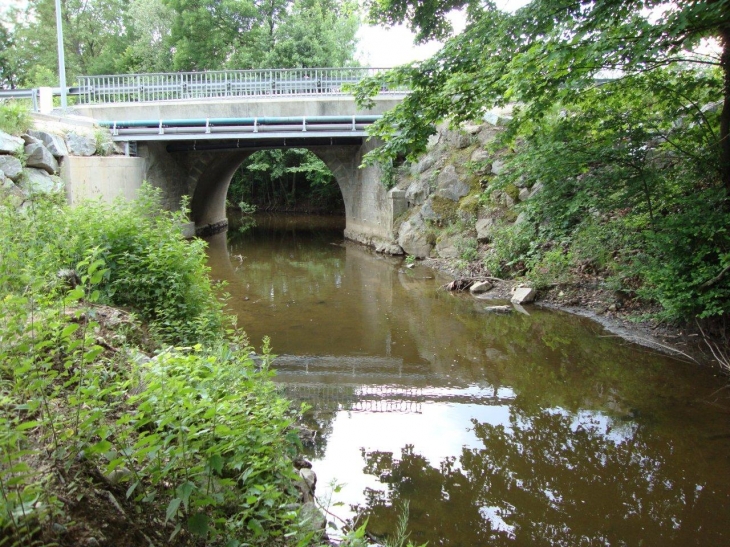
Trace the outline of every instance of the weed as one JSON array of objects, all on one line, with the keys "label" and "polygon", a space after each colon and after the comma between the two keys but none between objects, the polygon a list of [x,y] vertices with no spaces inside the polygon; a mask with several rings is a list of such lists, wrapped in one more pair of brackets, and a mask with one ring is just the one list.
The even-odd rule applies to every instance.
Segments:
[{"label": "weed", "polygon": [[32,127],[32,120],[30,116],[30,111],[28,105],[22,103],[17,101],[9,101],[7,102],[0,102],[0,130],[12,135],[20,135],[27,132]]}]

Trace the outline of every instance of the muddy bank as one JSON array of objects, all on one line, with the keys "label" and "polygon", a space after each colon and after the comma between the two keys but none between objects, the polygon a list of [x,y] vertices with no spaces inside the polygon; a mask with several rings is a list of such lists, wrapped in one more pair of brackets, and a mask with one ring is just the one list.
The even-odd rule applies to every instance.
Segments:
[{"label": "muddy bank", "polygon": [[[578,283],[558,285],[538,290],[535,300],[531,305],[562,311],[594,320],[614,335],[628,341],[674,357],[680,360],[718,369],[720,373],[729,372],[711,351],[708,342],[721,349],[727,346],[727,341],[715,332],[702,332],[697,325],[673,325],[657,321],[652,316],[661,310],[658,306],[623,293],[602,288],[604,279],[596,277]],[[421,264],[447,274],[455,279],[465,279],[478,281],[489,279],[493,286],[491,290],[473,297],[486,302],[500,302],[509,301],[515,287],[530,284],[523,279],[500,280],[487,276],[479,263],[455,265],[452,260],[439,258],[425,258]]]}]

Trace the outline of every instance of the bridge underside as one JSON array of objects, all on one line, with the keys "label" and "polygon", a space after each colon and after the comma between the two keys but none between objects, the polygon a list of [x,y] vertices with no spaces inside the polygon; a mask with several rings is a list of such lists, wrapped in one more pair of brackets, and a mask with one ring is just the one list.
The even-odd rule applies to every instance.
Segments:
[{"label": "bridge underside", "polygon": [[345,237],[373,246],[382,251],[397,254],[403,251],[394,243],[393,220],[405,209],[405,201],[398,191],[388,192],[381,183],[381,173],[378,167],[360,168],[362,156],[375,146],[373,142],[363,142],[363,137],[311,137],[297,136],[277,137],[270,135],[265,139],[226,139],[199,141],[155,141],[138,143],[138,155],[145,159],[146,169],[145,178],[151,185],[162,188],[167,208],[176,209],[186,195],[190,199],[191,217],[198,235],[206,235],[227,228],[226,197],[232,177],[242,164],[254,151],[275,148],[305,148],[317,155],[331,170],[343,196],[346,218]]}]

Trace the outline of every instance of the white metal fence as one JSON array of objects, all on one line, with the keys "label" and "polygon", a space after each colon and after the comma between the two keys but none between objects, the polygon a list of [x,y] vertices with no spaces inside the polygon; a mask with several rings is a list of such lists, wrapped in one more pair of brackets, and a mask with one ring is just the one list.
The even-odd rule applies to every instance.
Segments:
[{"label": "white metal fence", "polygon": [[[388,70],[379,68],[359,68],[278,69],[140,74],[91,76],[80,76],[78,90],[80,102],[90,103],[151,102],[172,100],[247,97],[315,95],[347,95],[346,86]],[[401,93],[405,90],[382,88],[382,93]]]}]

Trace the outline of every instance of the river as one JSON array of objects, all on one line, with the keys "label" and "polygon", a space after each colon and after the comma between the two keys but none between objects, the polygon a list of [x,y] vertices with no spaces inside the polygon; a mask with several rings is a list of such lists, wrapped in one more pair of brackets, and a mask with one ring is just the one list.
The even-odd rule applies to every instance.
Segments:
[{"label": "river", "polygon": [[243,232],[234,220],[228,233],[210,238],[209,263],[214,278],[227,281],[232,307],[254,346],[260,347],[263,336],[271,337],[277,379],[289,397],[312,406],[305,419],[318,433],[309,454],[318,477],[317,491],[333,513],[346,520],[357,513],[368,518],[368,530],[375,535],[392,534],[407,504],[411,540],[431,546],[730,545],[730,401],[725,379],[713,372],[666,357],[613,336],[591,320],[533,306],[520,313],[493,315],[483,309],[492,303],[438,289],[450,279],[419,265],[409,270],[402,258],[387,257],[343,239],[343,217],[257,216],[255,227]]}]

